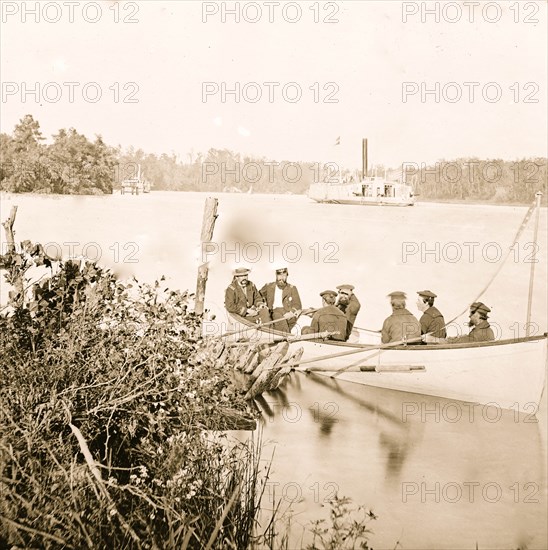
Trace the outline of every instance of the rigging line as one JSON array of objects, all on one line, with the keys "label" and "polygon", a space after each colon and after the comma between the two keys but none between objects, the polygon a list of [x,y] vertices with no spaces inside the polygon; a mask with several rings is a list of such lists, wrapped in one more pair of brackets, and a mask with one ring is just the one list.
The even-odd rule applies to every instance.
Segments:
[{"label": "rigging line", "polygon": [[[493,275],[486,285],[472,302],[477,302],[481,296],[485,293],[494,280],[498,275],[512,251],[512,247],[518,240],[531,218],[536,206],[536,202],[535,200],[528,210],[513,239],[512,244],[508,249],[506,255]],[[461,316],[468,311],[469,307],[466,308],[443,326],[446,327],[455,321]]]}]

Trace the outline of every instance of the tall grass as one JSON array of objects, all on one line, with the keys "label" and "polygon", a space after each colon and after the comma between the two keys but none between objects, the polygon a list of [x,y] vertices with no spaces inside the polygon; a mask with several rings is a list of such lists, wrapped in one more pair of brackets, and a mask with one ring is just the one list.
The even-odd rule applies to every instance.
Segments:
[{"label": "tall grass", "polygon": [[56,275],[35,289],[34,301],[0,318],[0,546],[19,547],[205,548],[245,548],[250,544],[257,505],[258,453],[256,442],[228,446],[210,432],[234,427],[231,417],[250,417],[242,392],[232,384],[229,374],[230,366],[222,362],[218,343],[201,341],[198,318],[188,311],[189,295],[152,285],[122,284],[92,264],[65,263]]}]

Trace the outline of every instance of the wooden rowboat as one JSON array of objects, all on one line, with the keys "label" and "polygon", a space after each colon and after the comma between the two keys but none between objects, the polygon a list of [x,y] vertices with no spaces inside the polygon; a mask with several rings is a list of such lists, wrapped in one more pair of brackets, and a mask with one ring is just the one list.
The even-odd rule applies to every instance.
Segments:
[{"label": "wooden rowboat", "polygon": [[[299,366],[295,365],[296,370],[308,372],[313,371],[326,376],[337,376],[338,379],[360,384],[439,397],[521,411],[530,413],[534,406],[538,407],[545,386],[547,363],[547,334],[539,336],[475,343],[456,344],[404,345],[383,348],[377,345],[326,340],[298,340],[290,346],[290,352],[297,347],[303,347],[304,352]],[[248,338],[263,342],[272,342],[289,337],[284,333],[267,327],[259,328],[239,316],[230,314],[230,318],[235,327],[240,327],[236,338]]]}]

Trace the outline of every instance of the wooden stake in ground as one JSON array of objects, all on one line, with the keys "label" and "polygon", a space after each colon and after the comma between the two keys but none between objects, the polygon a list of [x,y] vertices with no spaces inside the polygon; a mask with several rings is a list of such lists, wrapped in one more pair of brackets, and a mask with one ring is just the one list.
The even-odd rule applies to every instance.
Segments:
[{"label": "wooden stake in ground", "polygon": [[18,206],[13,205],[10,212],[10,216],[2,224],[5,229],[7,244],[7,251],[12,253],[16,251],[15,243],[14,238],[13,227],[15,220]]},{"label": "wooden stake in ground", "polygon": [[[18,206],[13,205],[10,212],[10,215],[7,220],[2,223],[5,230],[7,245],[7,254],[16,254],[16,248],[13,227],[15,220]],[[13,285],[15,289],[15,297],[13,300],[13,305],[18,306],[23,305],[24,293],[24,285],[22,271],[18,277],[17,275],[13,281]]]},{"label": "wooden stake in ground", "polygon": [[[207,257],[204,258],[204,251],[207,251],[207,244],[211,242],[213,235],[214,227],[217,216],[218,200],[219,199],[208,197],[205,203],[201,235],[201,246],[200,250],[201,256],[201,260],[207,260]],[[206,285],[208,276],[208,262],[206,261],[199,266],[198,271],[195,304],[195,314],[202,315],[204,311],[204,305]]]}]

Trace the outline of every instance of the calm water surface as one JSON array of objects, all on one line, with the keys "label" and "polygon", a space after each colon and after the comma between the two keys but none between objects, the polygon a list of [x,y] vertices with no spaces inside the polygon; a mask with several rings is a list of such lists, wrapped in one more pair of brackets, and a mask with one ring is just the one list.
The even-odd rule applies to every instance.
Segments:
[{"label": "calm water surface", "polygon": [[[282,390],[265,395],[258,403],[264,417],[263,438],[267,443],[266,456],[276,452],[269,490],[295,511],[292,545],[302,546],[302,527],[312,520],[327,516],[326,501],[336,492],[372,509],[379,518],[371,524],[373,548],[434,549],[503,549],[547,547],[546,431],[547,427],[546,392],[536,417],[399,392],[361,387],[316,375],[293,374]],[[298,287],[305,306],[319,306],[319,292],[342,283],[353,283],[363,305],[355,325],[378,330],[390,310],[386,294],[397,289],[409,293],[408,308],[417,315],[415,291],[428,288],[439,294],[436,304],[449,320],[465,310],[495,274],[527,209],[523,207],[419,204],[412,208],[387,208],[317,205],[300,196],[279,196],[218,194],[220,205],[211,254],[206,306],[224,323],[223,293],[235,264],[243,263],[253,268],[251,279],[259,285],[273,279],[273,261],[288,264],[291,281]],[[146,196],[52,197],[1,195],[0,216],[4,221],[12,204],[17,204],[16,238],[55,244],[64,255],[86,252],[121,275],[151,281],[165,275],[167,287],[193,289],[200,256],[199,238],[205,193],[152,193]],[[492,308],[491,321],[498,336],[511,337],[524,334],[533,230],[531,224],[512,248],[512,254],[481,300]],[[533,330],[547,331],[546,209],[540,215],[539,262],[536,266]],[[450,331],[465,331],[466,315],[459,316]],[[5,301],[7,289],[1,285],[0,298]]]}]

